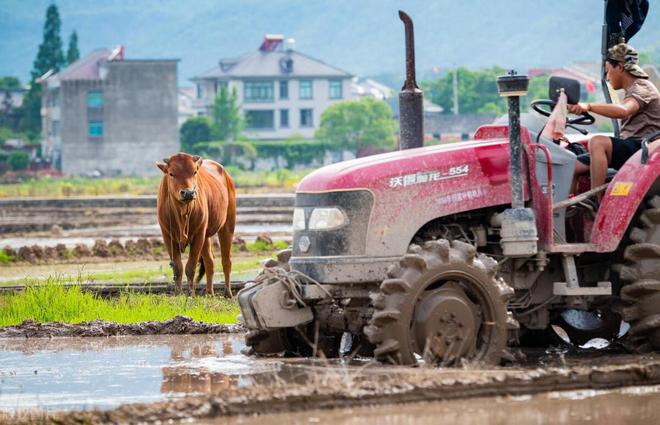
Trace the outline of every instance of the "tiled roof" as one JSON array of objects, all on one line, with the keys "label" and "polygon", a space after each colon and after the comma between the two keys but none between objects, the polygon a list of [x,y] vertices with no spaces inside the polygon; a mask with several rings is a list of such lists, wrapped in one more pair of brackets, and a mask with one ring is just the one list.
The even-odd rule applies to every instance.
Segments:
[{"label": "tiled roof", "polygon": [[[293,50],[284,50],[266,51],[258,50],[234,59],[221,59],[219,65],[193,78],[194,79],[223,79],[246,78],[277,77],[331,77],[348,78],[352,76],[350,73],[325,63],[322,61]],[[287,62],[290,58],[291,62],[290,72],[287,69]]]},{"label": "tiled roof", "polygon": [[56,74],[60,81],[71,80],[95,80],[100,79],[98,62],[108,57],[111,52],[105,49],[101,49],[95,51],[76,61]]}]

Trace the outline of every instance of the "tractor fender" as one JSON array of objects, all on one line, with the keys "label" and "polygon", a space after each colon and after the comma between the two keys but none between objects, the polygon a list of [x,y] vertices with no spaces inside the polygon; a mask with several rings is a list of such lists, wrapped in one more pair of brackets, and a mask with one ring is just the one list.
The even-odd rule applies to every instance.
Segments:
[{"label": "tractor fender", "polygon": [[660,150],[656,150],[651,155],[646,165],[641,163],[641,150],[634,154],[617,173],[609,185],[603,199],[597,214],[592,232],[591,242],[595,248],[596,252],[611,252],[617,249],[627,230],[636,212],[644,198],[653,193],[660,192]]}]

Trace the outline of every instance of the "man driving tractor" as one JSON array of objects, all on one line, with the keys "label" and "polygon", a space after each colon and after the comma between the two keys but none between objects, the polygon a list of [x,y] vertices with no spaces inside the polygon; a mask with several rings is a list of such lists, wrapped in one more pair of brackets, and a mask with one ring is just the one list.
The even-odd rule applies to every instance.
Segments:
[{"label": "man driving tractor", "polygon": [[[622,123],[620,134],[620,138],[597,135],[589,140],[589,154],[579,155],[575,170],[575,177],[590,171],[592,189],[605,183],[608,167],[619,169],[634,153],[640,149],[642,140],[660,129],[660,94],[654,84],[648,81],[648,76],[638,64],[638,52],[626,43],[620,43],[608,49],[606,65],[607,79],[614,90],[625,89],[625,94],[622,104],[594,103],[581,103],[567,106],[570,112],[576,114],[591,112],[613,119],[620,119]],[[602,195],[602,191],[598,196],[599,201]]]}]

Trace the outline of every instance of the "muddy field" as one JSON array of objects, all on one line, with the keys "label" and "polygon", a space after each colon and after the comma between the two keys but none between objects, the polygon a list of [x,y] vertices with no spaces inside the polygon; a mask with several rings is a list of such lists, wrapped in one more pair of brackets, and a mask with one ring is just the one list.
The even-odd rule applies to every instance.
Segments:
[{"label": "muddy field", "polygon": [[[367,359],[347,359],[336,361],[300,359],[258,359],[241,355],[242,334],[91,338],[0,338],[0,354],[4,360],[0,369],[1,384],[0,407],[4,420],[22,423],[46,419],[64,423],[114,423],[202,419],[209,423],[361,423],[358,418],[388,424],[431,423],[436,413],[453,423],[502,424],[519,417],[521,424],[568,423],[657,423],[659,413],[654,403],[660,401],[660,382],[660,358],[656,356],[638,356],[600,352],[563,354],[530,351],[524,362],[499,368],[484,368],[476,364],[454,369],[383,367]],[[614,392],[611,388],[642,386]],[[393,407],[391,403],[417,403]],[[249,415],[268,415],[256,420]]]},{"label": "muddy field", "polygon": [[[385,367],[367,358],[320,359],[256,358],[242,355],[244,329],[239,325],[208,324],[180,316],[167,321],[126,324],[98,321],[76,324],[27,322],[0,330],[0,423],[125,423],[173,421],[209,423],[258,424],[360,423],[413,424],[438,423],[438,416],[448,423],[475,424],[592,424],[615,423],[660,424],[660,357],[633,355],[612,349],[571,351],[557,346],[545,351],[526,349],[518,353],[516,362],[494,369],[471,363],[455,369]],[[6,279],[66,273],[83,266],[89,272],[107,272],[101,261],[117,263],[122,270],[107,270],[112,274],[128,273],[129,264],[140,272],[165,262],[151,197],[149,198],[0,201],[0,246],[21,247],[26,245],[21,261],[5,267]],[[265,231],[275,238],[290,238],[292,197],[240,201],[238,232],[251,242]],[[252,278],[255,270],[247,270],[233,278]],[[167,267],[152,277],[169,276]],[[78,245],[79,256],[69,257]]]}]

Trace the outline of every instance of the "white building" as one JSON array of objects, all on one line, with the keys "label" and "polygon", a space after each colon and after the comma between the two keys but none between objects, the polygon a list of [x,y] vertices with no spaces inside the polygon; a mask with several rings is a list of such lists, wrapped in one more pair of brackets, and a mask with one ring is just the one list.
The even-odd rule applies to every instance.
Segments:
[{"label": "white building", "polygon": [[221,59],[217,66],[191,79],[196,85],[196,98],[193,105],[198,115],[208,115],[220,87],[225,84],[229,90],[237,89],[238,101],[246,120],[245,132],[248,136],[260,139],[285,139],[297,134],[310,139],[319,126],[322,112],[333,103],[352,98],[351,83],[352,74],[294,50],[293,39],[286,40],[280,35],[266,35],[259,49],[234,59]]}]

